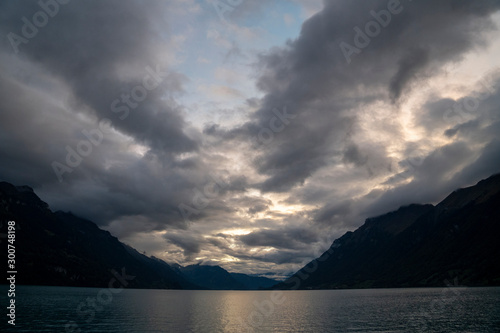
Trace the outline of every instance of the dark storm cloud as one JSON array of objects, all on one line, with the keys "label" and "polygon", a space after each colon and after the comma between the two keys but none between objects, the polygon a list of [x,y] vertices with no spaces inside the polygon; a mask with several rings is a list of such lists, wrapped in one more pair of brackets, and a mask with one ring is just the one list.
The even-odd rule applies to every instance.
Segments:
[{"label": "dark storm cloud", "polygon": [[[175,231],[166,233],[163,237],[169,245],[173,244],[182,250],[185,260],[191,261],[196,259],[195,257],[200,254],[203,250],[212,252],[216,252],[225,255],[232,255],[237,257],[244,256],[244,251],[239,253],[229,247],[230,244],[225,235],[207,236],[195,231]],[[208,262],[212,259],[211,257]]]},{"label": "dark storm cloud", "polygon": [[309,246],[318,241],[319,236],[315,230],[307,228],[298,228],[294,227],[292,228],[287,228],[271,230],[265,230],[256,231],[246,235],[238,237],[242,242],[249,246],[258,246],[271,247],[285,249],[301,249]]},{"label": "dark storm cloud", "polygon": [[357,145],[353,144],[349,145],[345,149],[343,156],[343,160],[348,163],[353,163],[356,165],[362,165],[366,163],[367,157],[361,153]]},{"label": "dark storm cloud", "polygon": [[237,197],[229,198],[229,205],[233,207],[237,207],[243,211],[244,211],[251,215],[262,212],[267,211],[273,204],[271,200],[255,196],[241,196]]},{"label": "dark storm cloud", "polygon": [[444,135],[448,137],[453,137],[459,132],[466,132],[477,129],[479,122],[476,120],[471,120],[471,121],[457,125],[454,127],[449,129],[444,132]]},{"label": "dark storm cloud", "polygon": [[345,216],[351,212],[352,207],[353,203],[352,200],[347,200],[340,203],[336,202],[328,204],[323,207],[315,213],[315,220],[321,222],[327,222],[329,223],[334,222],[338,222]]},{"label": "dark storm cloud", "polygon": [[[495,174],[500,173],[500,139],[496,138],[493,142],[488,143],[481,153],[480,157],[455,175],[454,180],[455,184],[460,182],[473,185],[477,181],[478,177],[483,179]],[[500,127],[500,123],[495,124],[498,130]]]},{"label": "dark storm cloud", "polygon": [[[0,153],[1,167],[0,175],[5,179],[24,181],[34,186],[43,183],[50,183],[56,179],[49,166],[54,155],[50,156],[50,149],[59,143],[58,138],[54,134],[58,132],[57,127],[50,123],[48,127],[26,121],[33,117],[32,112],[37,109],[39,113],[44,113],[48,109],[56,110],[61,109],[47,97],[29,90],[0,72],[0,115],[2,131],[0,133]],[[33,141],[33,136],[43,137],[48,145],[42,145],[42,140]],[[47,146],[49,147],[49,155],[47,151]],[[14,95],[17,99],[11,99]],[[0,63],[0,68],[4,67]]]},{"label": "dark storm cloud", "polygon": [[485,123],[488,124],[498,118],[498,113],[497,106],[500,101],[500,70],[498,68],[483,74],[479,81],[466,84],[471,92],[465,96],[456,100],[449,98],[442,98],[434,94],[430,96],[427,102],[422,106],[422,110],[417,115],[416,122],[430,134],[437,135],[443,134],[448,137],[453,137],[459,132],[475,132],[474,130],[480,129]]},{"label": "dark storm cloud", "polygon": [[252,215],[261,212],[266,211],[269,207],[268,205],[262,204],[258,204],[248,209],[248,213]]},{"label": "dark storm cloud", "polygon": [[306,249],[302,249],[298,251],[283,249],[282,250],[270,253],[265,255],[252,256],[246,257],[249,259],[263,262],[268,263],[272,263],[277,265],[284,264],[304,264],[310,258],[315,256],[317,254],[310,252],[306,252]]},{"label": "dark storm cloud", "polygon": [[392,15],[391,22],[358,54],[352,55],[352,64],[348,64],[339,44],[343,42],[353,44],[356,32],[352,29],[357,26],[363,29],[366,23],[374,20],[369,11],[387,10],[389,2],[380,0],[375,2],[327,1],[323,10],[304,23],[299,39],[288,42],[286,47],[274,49],[260,58],[260,76],[258,87],[267,95],[262,99],[260,108],[253,116],[253,121],[237,129],[222,133],[227,138],[231,136],[236,139],[257,137],[262,128],[267,128],[272,115],[271,110],[285,106],[296,117],[282,132],[274,134],[274,140],[268,145],[258,146],[259,157],[254,164],[259,173],[268,177],[259,187],[266,192],[283,192],[303,183],[314,173],[326,165],[333,156],[344,154],[346,158],[354,158],[354,151],[346,138],[358,134],[351,131],[352,123],[356,121],[356,108],[369,100],[395,100],[401,97],[415,81],[438,72],[442,64],[460,60],[467,51],[486,43],[485,32],[494,28],[489,15],[500,8],[500,3],[494,1],[484,2],[451,0],[438,2],[433,1],[401,2],[398,7],[399,14]]},{"label": "dark storm cloud", "polygon": [[392,79],[390,83],[390,87],[391,97],[393,101],[397,100],[399,98],[409,82],[416,78],[416,74],[417,74],[426,66],[429,61],[429,52],[424,49],[413,48],[408,51],[407,55],[403,56],[399,61],[398,66],[398,71]]},{"label": "dark storm cloud", "polygon": [[205,243],[203,238],[190,235],[168,234],[164,236],[168,241],[177,246],[183,249],[185,257],[191,257],[196,254],[198,254],[201,250],[201,246]]},{"label": "dark storm cloud", "polygon": [[498,105],[500,101],[500,71],[498,69],[488,75],[488,79],[482,78],[480,82],[474,85],[472,91],[467,95],[456,100],[445,98],[432,97],[431,100],[423,105],[423,112],[420,113],[417,120],[420,126],[430,133],[437,135],[441,134],[449,138],[464,139],[469,142],[484,143],[492,140],[496,138],[498,133],[497,128],[500,117]]},{"label": "dark storm cloud", "polygon": [[[169,42],[167,36],[168,24],[165,20],[166,6],[159,2],[143,3],[139,1],[99,1],[92,0],[83,2],[75,1],[60,7],[59,11],[28,43],[19,45],[19,56],[40,64],[71,87],[74,95],[76,106],[87,106],[100,118],[110,118],[113,122],[113,126],[154,149],[167,149],[173,152],[193,151],[197,147],[196,143],[183,133],[184,121],[175,106],[169,106],[159,98],[165,95],[179,90],[181,77],[172,73],[168,73],[165,62],[161,60],[163,51]],[[21,2],[3,2],[1,31],[6,35],[11,32],[22,35],[23,17],[30,17],[41,9],[36,0]],[[131,94],[134,87],[143,86],[143,78],[148,76],[147,65],[164,81],[156,89],[149,91],[147,97],[139,103],[132,99],[128,105],[125,99],[131,99]],[[123,78],[124,74],[131,74],[130,78]],[[126,120],[117,118],[127,114]],[[9,42],[3,39],[4,48]],[[119,103],[112,104],[117,98]]]},{"label": "dark storm cloud", "polygon": [[434,130],[443,131],[443,128],[449,128],[451,124],[449,120],[446,119],[445,115],[446,111],[452,109],[456,102],[450,98],[436,98],[429,101],[423,106],[424,112],[421,112],[418,116],[417,123],[430,133],[434,131]]}]

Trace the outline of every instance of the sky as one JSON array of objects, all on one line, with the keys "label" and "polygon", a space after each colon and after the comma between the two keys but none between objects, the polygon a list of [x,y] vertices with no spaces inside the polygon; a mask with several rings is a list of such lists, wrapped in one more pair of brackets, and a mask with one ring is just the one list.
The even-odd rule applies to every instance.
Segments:
[{"label": "sky", "polygon": [[84,1],[71,0],[9,1],[0,2],[0,180],[31,187],[54,210],[63,210],[91,220],[140,251],[172,263],[218,265],[233,272],[280,277],[287,276],[329,248],[334,239],[364,224],[364,220],[412,203],[437,203],[457,188],[468,186],[500,171],[500,2],[493,0],[396,1],[242,0],[132,0]]}]

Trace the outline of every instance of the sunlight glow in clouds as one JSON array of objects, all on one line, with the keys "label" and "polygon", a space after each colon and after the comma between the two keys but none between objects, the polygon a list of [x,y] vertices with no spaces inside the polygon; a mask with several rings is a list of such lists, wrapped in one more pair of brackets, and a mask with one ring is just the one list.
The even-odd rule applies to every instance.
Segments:
[{"label": "sunlight glow in clouds", "polygon": [[246,235],[255,230],[252,229],[233,229],[229,230],[221,231],[222,234],[225,234],[231,236],[239,236]]}]

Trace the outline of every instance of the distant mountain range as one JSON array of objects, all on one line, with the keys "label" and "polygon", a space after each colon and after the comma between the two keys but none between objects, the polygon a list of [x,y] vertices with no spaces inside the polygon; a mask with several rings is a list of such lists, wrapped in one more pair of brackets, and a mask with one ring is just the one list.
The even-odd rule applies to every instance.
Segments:
[{"label": "distant mountain range", "polygon": [[358,288],[419,287],[441,287],[449,283],[471,286],[500,286],[500,175],[495,175],[471,187],[455,191],[437,205],[411,205],[381,216],[367,219],[364,224],[354,232],[348,232],[334,242],[328,251],[304,267],[287,280],[274,287],[278,289],[313,289]]},{"label": "distant mountain range", "polygon": [[[70,213],[54,212],[28,186],[17,186],[4,182],[0,182],[0,242],[6,246],[7,240],[5,233],[7,229],[7,222],[11,220],[16,222],[16,238],[15,242],[16,254],[17,284],[98,287],[107,287],[113,278],[126,276],[127,288],[184,289],[235,289],[248,290],[266,288],[278,282],[274,280],[240,274],[229,273],[220,267],[196,265],[186,267],[171,265],[155,257],[149,257],[122,243],[108,232],[99,228],[92,222],[78,217]],[[0,255],[2,262],[7,262],[7,251],[2,251]]]},{"label": "distant mountain range", "polygon": [[192,283],[203,287],[207,289],[222,290],[255,290],[269,288],[278,283],[278,281],[263,277],[258,277],[237,273],[230,273],[219,266],[198,265],[183,267],[178,265],[173,266],[174,269]]}]

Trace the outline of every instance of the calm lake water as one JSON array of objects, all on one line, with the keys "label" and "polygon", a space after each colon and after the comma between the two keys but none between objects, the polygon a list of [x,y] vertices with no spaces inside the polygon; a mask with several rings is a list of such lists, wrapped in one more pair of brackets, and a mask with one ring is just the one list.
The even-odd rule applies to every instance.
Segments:
[{"label": "calm lake water", "polygon": [[[142,290],[123,289],[120,293],[112,294],[106,289],[83,288],[19,286],[16,295],[16,328],[6,330],[16,332],[312,332],[316,333],[325,332],[500,332],[500,288],[456,288],[302,291],[269,292],[265,291],[192,291]],[[1,302],[3,310],[1,327],[4,332],[6,325],[5,306],[7,301],[5,288],[2,288]]]}]

